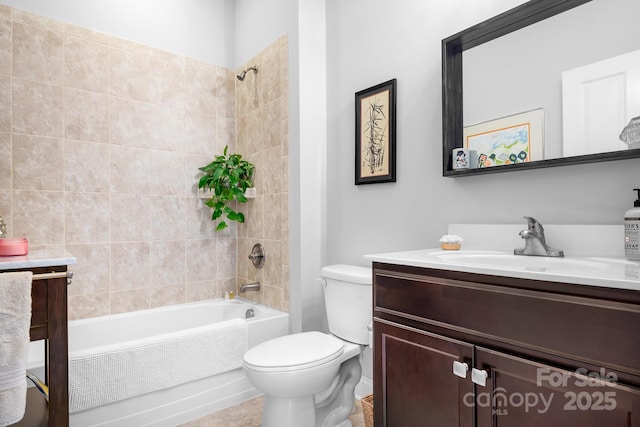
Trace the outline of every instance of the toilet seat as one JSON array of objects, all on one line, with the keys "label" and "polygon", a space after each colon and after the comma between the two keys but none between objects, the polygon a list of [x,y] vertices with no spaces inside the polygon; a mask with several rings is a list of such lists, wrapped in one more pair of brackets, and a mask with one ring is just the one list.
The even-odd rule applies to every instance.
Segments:
[{"label": "toilet seat", "polygon": [[334,336],[315,331],[311,331],[279,337],[257,345],[245,353],[244,360],[245,367],[258,371],[293,371],[310,368],[324,364],[340,357],[344,351],[344,342]]}]

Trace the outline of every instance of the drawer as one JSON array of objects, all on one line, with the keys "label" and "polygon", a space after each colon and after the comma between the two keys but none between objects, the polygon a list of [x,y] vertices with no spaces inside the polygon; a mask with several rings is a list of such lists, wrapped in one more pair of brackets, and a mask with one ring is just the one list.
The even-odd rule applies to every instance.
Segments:
[{"label": "drawer", "polygon": [[374,271],[374,315],[384,318],[385,314],[408,319],[414,324],[430,325],[463,333],[468,337],[478,337],[573,359],[600,366],[606,366],[640,376],[640,339],[640,305],[526,289],[520,289],[441,277],[433,277],[377,267]]}]

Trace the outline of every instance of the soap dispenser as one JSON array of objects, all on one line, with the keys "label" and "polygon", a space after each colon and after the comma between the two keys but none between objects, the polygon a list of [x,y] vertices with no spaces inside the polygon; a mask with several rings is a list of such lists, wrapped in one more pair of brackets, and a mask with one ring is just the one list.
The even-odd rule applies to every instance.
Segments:
[{"label": "soap dispenser", "polygon": [[633,190],[637,192],[637,200],[634,201],[634,207],[626,212],[624,220],[625,240],[625,257],[630,260],[640,261],[640,188],[636,188]]}]

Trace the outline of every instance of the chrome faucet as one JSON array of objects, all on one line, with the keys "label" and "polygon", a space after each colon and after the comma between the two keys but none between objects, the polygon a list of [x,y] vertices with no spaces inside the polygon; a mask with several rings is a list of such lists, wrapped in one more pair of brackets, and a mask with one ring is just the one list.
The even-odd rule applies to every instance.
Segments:
[{"label": "chrome faucet", "polygon": [[255,282],[255,283],[242,284],[239,290],[239,293],[243,293],[247,291],[258,291],[262,288],[259,282]]},{"label": "chrome faucet", "polygon": [[514,255],[540,256],[557,257],[564,257],[563,250],[555,249],[547,245],[546,243],[543,226],[535,219],[531,217],[526,216],[522,217],[528,221],[528,228],[524,230],[520,231],[519,235],[525,240],[525,247],[514,249]]}]

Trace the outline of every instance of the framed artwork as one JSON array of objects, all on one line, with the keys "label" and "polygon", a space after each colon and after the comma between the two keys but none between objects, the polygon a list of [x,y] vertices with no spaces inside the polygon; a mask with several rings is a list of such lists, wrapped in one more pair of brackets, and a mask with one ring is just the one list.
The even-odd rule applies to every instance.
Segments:
[{"label": "framed artwork", "polygon": [[396,181],[396,78],[355,93],[356,136],[355,153],[355,185]]},{"label": "framed artwork", "polygon": [[543,108],[525,112],[465,127],[463,131],[464,147],[470,150],[475,150],[478,156],[478,168],[500,166],[542,160],[544,156],[543,149],[544,145]]}]

